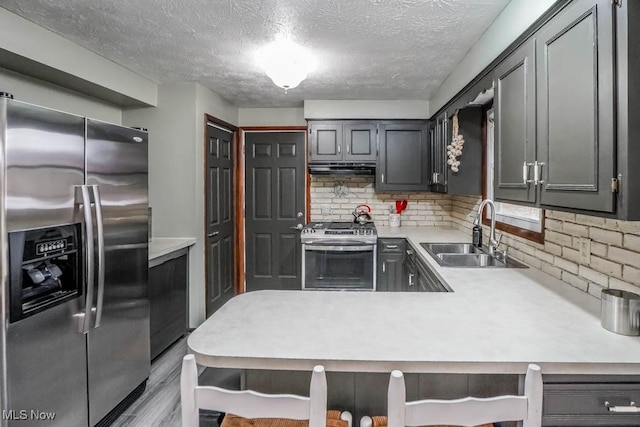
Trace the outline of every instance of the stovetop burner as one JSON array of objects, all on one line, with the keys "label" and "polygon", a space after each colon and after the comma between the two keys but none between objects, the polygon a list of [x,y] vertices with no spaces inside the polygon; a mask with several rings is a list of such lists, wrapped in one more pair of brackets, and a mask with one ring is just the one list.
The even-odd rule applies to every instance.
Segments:
[{"label": "stovetop burner", "polygon": [[331,222],[326,228],[326,230],[335,230],[354,229],[371,228],[375,228],[373,222],[362,224],[350,222]]}]

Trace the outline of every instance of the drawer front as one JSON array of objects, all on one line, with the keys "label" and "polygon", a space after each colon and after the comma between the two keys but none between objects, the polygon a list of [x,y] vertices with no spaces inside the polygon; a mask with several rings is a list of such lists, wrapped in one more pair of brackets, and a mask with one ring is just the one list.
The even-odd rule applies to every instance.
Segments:
[{"label": "drawer front", "polygon": [[615,383],[597,383],[567,384],[544,384],[543,415],[543,426],[604,426],[608,427],[621,426],[640,426],[640,413],[625,413],[609,411],[605,402],[609,402],[609,406],[628,407],[632,401],[640,405],[640,383],[619,384]]},{"label": "drawer front", "polygon": [[404,253],[406,245],[405,239],[379,239],[379,252],[384,253]]}]

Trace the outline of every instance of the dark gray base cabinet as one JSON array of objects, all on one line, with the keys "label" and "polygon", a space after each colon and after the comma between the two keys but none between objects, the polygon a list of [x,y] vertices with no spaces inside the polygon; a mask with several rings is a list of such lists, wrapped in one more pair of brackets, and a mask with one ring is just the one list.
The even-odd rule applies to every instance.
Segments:
[{"label": "dark gray base cabinet", "polygon": [[151,360],[156,357],[177,340],[186,334],[188,326],[187,314],[188,276],[188,255],[186,251],[176,253],[181,255],[167,260],[158,265],[152,266],[149,271],[150,317],[150,332]]},{"label": "dark gray base cabinet", "polygon": [[543,379],[544,385],[543,412],[543,426],[556,427],[589,427],[594,426],[607,427],[630,426],[640,426],[640,413],[611,412],[608,408],[621,407],[629,407],[631,402],[640,402],[640,384],[637,377],[611,377],[601,376],[596,379],[591,379],[584,376],[559,376],[564,378],[556,379],[552,376],[547,376]]},{"label": "dark gray base cabinet", "polygon": [[379,239],[378,244],[377,277],[376,291],[388,291],[395,292],[406,291],[405,266],[405,255],[406,241],[403,239]]},{"label": "dark gray base cabinet", "polygon": [[378,239],[377,280],[376,291],[403,292],[448,292],[447,288],[443,285],[441,280],[426,263],[419,259],[413,247],[404,239]]}]

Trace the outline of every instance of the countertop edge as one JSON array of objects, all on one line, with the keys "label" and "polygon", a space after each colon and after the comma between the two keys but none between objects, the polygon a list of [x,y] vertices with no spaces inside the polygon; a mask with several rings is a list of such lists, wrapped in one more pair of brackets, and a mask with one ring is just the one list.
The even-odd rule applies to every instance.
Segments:
[{"label": "countertop edge", "polygon": [[196,244],[196,238],[184,237],[186,238],[153,238],[149,243],[149,261],[153,260],[160,257],[181,249],[187,248]]}]

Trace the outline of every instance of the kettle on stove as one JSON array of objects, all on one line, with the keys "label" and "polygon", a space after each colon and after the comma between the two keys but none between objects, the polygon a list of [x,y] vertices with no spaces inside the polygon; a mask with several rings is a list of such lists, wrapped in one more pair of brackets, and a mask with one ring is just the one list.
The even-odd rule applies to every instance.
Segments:
[{"label": "kettle on stove", "polygon": [[363,225],[371,221],[371,216],[370,214],[371,210],[370,206],[365,204],[361,204],[363,205],[358,205],[355,209],[352,214],[354,217],[354,223],[359,223],[357,224]]}]

